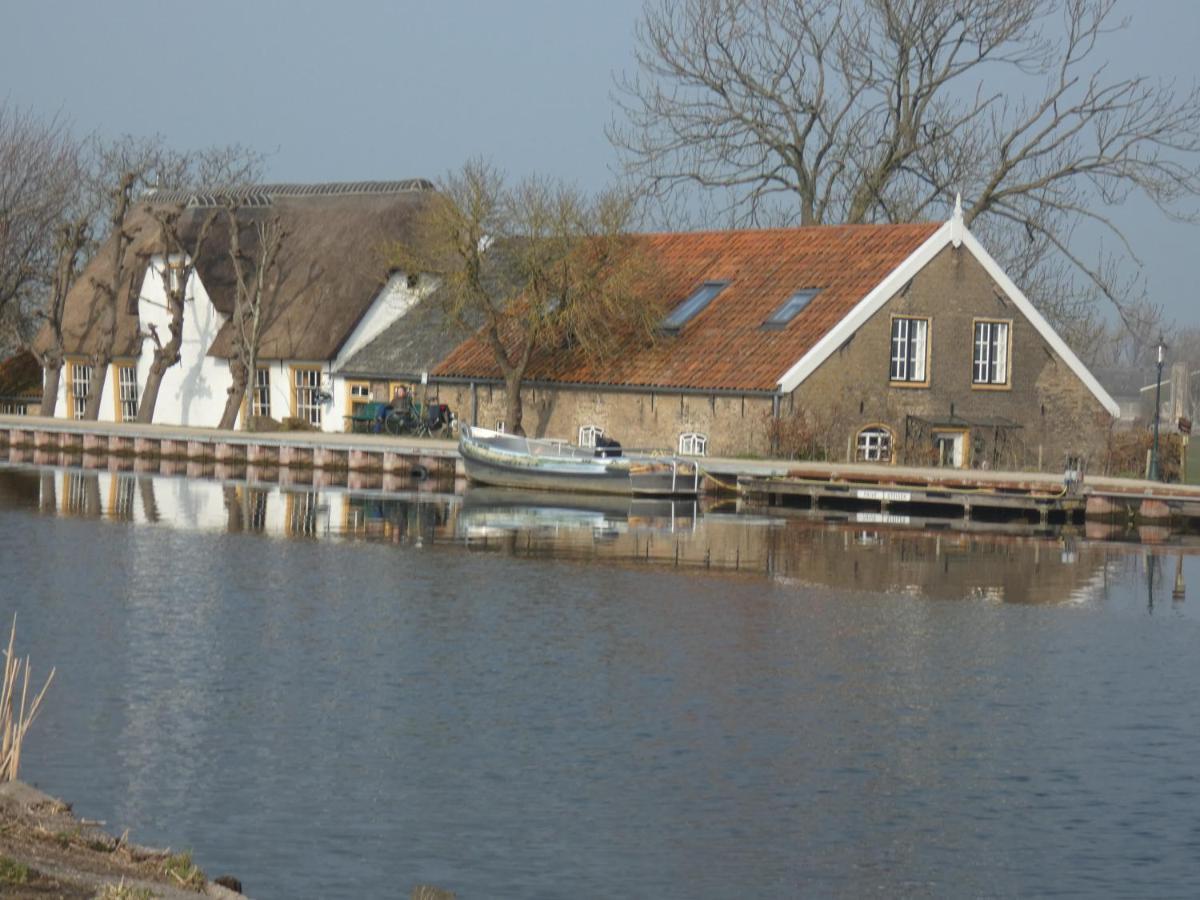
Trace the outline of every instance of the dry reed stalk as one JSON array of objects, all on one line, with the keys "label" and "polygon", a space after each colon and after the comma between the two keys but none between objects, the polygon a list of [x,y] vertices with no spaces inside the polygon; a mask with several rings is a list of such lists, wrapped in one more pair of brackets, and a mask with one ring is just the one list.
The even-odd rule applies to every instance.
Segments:
[{"label": "dry reed stalk", "polygon": [[[23,741],[28,730],[38,713],[44,696],[52,681],[56,670],[52,668],[42,688],[29,704],[29,688],[31,677],[31,665],[28,656],[24,660],[24,666],[15,653],[16,616],[14,615],[8,646],[4,652],[5,658],[3,682],[0,686],[0,782],[16,780],[18,775]],[[20,703],[16,710],[16,692],[20,680]]]}]

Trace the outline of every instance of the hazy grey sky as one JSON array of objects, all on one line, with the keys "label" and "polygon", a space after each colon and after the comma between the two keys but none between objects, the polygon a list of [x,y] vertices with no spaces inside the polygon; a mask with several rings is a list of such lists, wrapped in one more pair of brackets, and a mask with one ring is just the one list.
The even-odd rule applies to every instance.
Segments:
[{"label": "hazy grey sky", "polygon": [[[436,177],[481,153],[514,177],[538,171],[595,189],[610,179],[617,160],[603,133],[611,114],[612,73],[632,68],[632,29],[641,12],[642,0],[444,0],[436,2],[234,0],[65,2],[61,0],[6,0],[0,7],[0,96],[44,114],[59,112],[83,131],[162,135],[182,148],[238,142],[269,153],[270,180],[319,181]],[[1113,68],[1176,79],[1184,90],[1200,77],[1200,0],[1142,0],[1124,5],[1132,24],[1109,48]],[[1139,204],[1121,212],[1146,266],[1152,296],[1178,320],[1200,324],[1200,295],[1189,263],[1200,251],[1200,226],[1180,225]]]}]

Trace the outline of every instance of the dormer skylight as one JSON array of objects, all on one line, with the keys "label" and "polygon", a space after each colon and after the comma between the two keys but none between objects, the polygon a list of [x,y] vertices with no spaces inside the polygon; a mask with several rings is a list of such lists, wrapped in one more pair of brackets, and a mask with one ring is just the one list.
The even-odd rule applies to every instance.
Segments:
[{"label": "dormer skylight", "polygon": [[776,329],[783,328],[802,311],[806,308],[812,299],[819,293],[819,289],[804,289],[795,292],[769,317],[763,323],[763,328],[770,329]]},{"label": "dormer skylight", "polygon": [[728,282],[714,282],[705,283],[686,299],[677,306],[663,321],[662,330],[669,332],[677,332],[689,321],[704,309],[727,286]]}]

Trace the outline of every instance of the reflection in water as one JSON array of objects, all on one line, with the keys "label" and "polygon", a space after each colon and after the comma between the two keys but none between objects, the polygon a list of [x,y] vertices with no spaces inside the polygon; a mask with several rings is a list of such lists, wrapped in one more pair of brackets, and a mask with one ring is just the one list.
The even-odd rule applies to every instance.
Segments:
[{"label": "reflection in water", "polygon": [[[121,470],[53,469],[0,465],[0,505],[33,507],[63,516],[103,518],[140,524],[164,522],[175,528],[296,538],[357,539],[414,545],[451,544],[473,551],[505,553],[514,556],[589,559],[754,573],[786,583],[927,596],[1029,603],[1083,602],[1101,592],[1113,573],[1111,544],[1096,543],[1064,531],[1054,536],[969,530],[913,529],[872,516],[829,521],[814,517],[775,518],[739,512],[733,503],[703,506],[695,500],[654,500],[517,491],[471,486],[458,495],[447,485],[420,485],[427,489],[390,492],[314,486],[312,473],[276,473],[276,482],[199,479]],[[1136,564],[1145,574],[1150,608],[1156,591],[1169,589],[1156,554]]]},{"label": "reflection in water", "polygon": [[389,897],[425,880],[473,897],[652,896],[666,900],[806,896],[1172,896],[1197,879],[1194,739],[1200,720],[1194,684],[1195,611],[1171,603],[1173,558],[1162,547],[1121,546],[1078,536],[915,529],[873,519],[764,518],[726,507],[467,490],[461,497],[443,485],[340,486],[267,472],[204,482],[149,471],[0,468],[0,525],[6,609],[19,613],[33,659],[58,665],[55,694],[32,738],[28,776],[150,844],[194,847],[204,869],[238,872],[256,897]]}]

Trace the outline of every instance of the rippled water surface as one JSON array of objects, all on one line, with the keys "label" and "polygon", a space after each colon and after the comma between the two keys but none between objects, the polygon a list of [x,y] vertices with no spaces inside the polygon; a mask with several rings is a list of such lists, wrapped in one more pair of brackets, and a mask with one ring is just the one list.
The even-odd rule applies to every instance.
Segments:
[{"label": "rippled water surface", "polygon": [[18,613],[20,649],[59,673],[25,751],[24,777],[143,843],[189,848],[209,874],[235,873],[255,898],[404,896],[421,881],[482,897],[1193,896],[1200,885],[1200,616],[1200,564],[1186,538],[1146,547],[1061,535],[913,531],[899,523],[766,518],[733,509],[426,490],[402,495],[27,467],[0,468],[0,616]]}]

